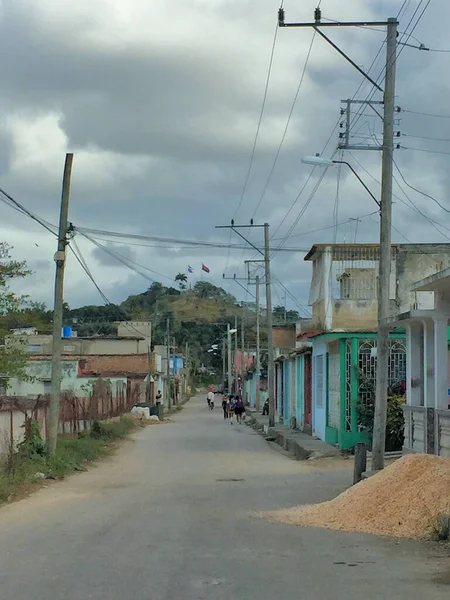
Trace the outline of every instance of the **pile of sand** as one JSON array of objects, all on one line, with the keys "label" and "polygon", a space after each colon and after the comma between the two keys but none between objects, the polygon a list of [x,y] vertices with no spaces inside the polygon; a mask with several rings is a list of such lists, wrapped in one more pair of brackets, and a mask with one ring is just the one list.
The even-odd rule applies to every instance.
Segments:
[{"label": "pile of sand", "polygon": [[450,513],[450,459],[421,454],[412,454],[402,458],[377,474],[349,489],[331,501],[319,504],[301,506],[264,513],[263,517],[289,524],[322,527],[338,530],[345,530],[400,537],[423,537],[432,533],[439,513]]}]

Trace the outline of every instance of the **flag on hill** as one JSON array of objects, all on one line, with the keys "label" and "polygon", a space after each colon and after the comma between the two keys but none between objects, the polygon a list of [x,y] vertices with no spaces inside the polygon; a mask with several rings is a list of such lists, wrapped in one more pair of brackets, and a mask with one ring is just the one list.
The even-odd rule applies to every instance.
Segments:
[{"label": "flag on hill", "polygon": [[202,271],[205,271],[206,273],[210,273],[210,269],[204,264],[202,262]]}]

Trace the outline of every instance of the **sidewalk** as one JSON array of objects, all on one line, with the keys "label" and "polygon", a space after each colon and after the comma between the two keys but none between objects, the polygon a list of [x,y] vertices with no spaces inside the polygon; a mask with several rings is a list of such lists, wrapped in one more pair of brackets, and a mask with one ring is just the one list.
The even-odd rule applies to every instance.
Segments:
[{"label": "sidewalk", "polygon": [[310,458],[335,457],[340,455],[339,449],[313,437],[307,434],[280,424],[276,424],[274,428],[269,428],[269,418],[253,411],[247,407],[246,412],[246,423],[254,429],[266,435],[274,441],[298,460],[306,460]]}]

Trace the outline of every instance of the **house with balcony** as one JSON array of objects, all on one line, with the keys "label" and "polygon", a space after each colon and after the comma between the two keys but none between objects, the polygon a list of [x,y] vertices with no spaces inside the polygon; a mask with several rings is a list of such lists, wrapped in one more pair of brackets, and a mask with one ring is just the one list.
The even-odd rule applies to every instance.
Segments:
[{"label": "house with balcony", "polygon": [[[304,259],[312,263],[312,273],[309,302],[312,308],[312,318],[308,329],[297,335],[297,342],[290,352],[278,357],[278,371],[283,379],[277,386],[277,415],[284,424],[293,424],[302,429],[309,430],[320,439],[344,448],[352,448],[356,442],[366,439],[358,421],[358,403],[369,404],[374,400],[376,373],[376,332],[377,322],[379,244],[315,244]],[[411,289],[414,282],[450,265],[450,244],[393,244],[391,255],[390,309],[393,316],[412,308],[427,310],[433,308],[433,295],[428,289]],[[390,335],[389,381],[391,389],[405,389],[407,368],[405,330],[399,324]]]}]

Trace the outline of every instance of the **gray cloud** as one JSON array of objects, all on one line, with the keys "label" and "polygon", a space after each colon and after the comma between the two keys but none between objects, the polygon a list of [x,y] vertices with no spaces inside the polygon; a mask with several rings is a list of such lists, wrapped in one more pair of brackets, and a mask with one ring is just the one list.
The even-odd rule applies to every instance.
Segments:
[{"label": "gray cloud", "polygon": [[[75,151],[70,216],[80,226],[161,236],[229,241],[230,232],[213,229],[216,224],[228,224],[238,204],[247,170],[262,98],[278,2],[191,1],[188,12],[184,2],[173,0],[170,9],[170,26],[161,20],[168,10],[162,1],[123,0],[124,17],[119,25],[113,13],[102,16],[102,4],[96,0],[90,2],[5,0],[0,28],[1,75],[0,104],[5,125],[0,132],[0,185],[31,209],[53,223],[57,222],[64,151]],[[311,170],[300,162],[303,156],[321,151],[339,117],[340,100],[353,94],[362,78],[320,38],[315,40],[306,75],[279,159],[255,219],[270,222],[274,237],[282,239],[302,213],[292,233],[303,233],[286,241],[289,247],[307,248],[315,242],[333,241],[333,212],[336,199],[337,169],[330,169],[309,205],[308,198],[320,173],[315,173],[299,200],[295,200]],[[260,200],[299,80],[311,36],[311,32],[279,29],[270,87],[251,174],[237,220],[248,222]],[[448,112],[448,56],[403,48],[398,65],[398,104],[405,109],[441,114]],[[243,261],[255,253],[206,248],[175,251],[161,247],[116,246],[117,250],[162,275],[147,273],[166,283],[194,262],[197,278],[202,260],[211,268],[210,280],[241,298],[240,288],[221,279],[222,272],[243,274]],[[26,284],[34,296],[51,304],[55,240],[5,207],[3,237],[13,240],[18,256],[27,259],[37,274]],[[407,180],[444,201],[449,191],[448,156],[400,149],[395,157]],[[80,247],[102,289],[116,302],[151,285],[84,240]],[[355,219],[377,208],[352,175],[343,168],[340,180],[338,241],[352,241],[356,230]],[[436,119],[399,112],[402,146],[450,151],[450,144],[422,137],[450,139],[450,119]],[[434,227],[410,207],[408,199],[395,184],[395,193],[402,198],[394,203],[394,226],[412,241],[446,240]],[[302,253],[279,253],[273,259],[274,272],[303,304],[307,304],[310,265],[304,262]],[[360,29],[329,34],[361,65],[368,68],[382,42],[384,34]],[[348,1],[328,0],[323,9],[324,16],[383,18],[395,14],[402,2]],[[445,47],[450,6],[435,1],[413,35],[430,45]],[[67,299],[71,305],[101,301],[79,266],[71,258],[66,279]],[[441,223],[446,215],[436,205],[405,186],[397,173],[401,185],[419,209]],[[357,241],[377,241],[376,217],[364,217],[358,224]],[[378,153],[354,152],[355,158],[379,180],[380,162]],[[288,19],[310,19],[316,2],[300,7],[288,3]],[[381,132],[381,123],[364,116],[358,124],[363,132]],[[346,154],[377,196],[380,187]],[[338,142],[335,130],[325,153],[330,155]],[[399,29],[405,27],[417,4],[413,2]],[[357,97],[366,98],[371,86],[365,82]],[[293,208],[275,235],[275,230],[294,202]],[[28,226],[33,233],[25,236],[18,232]],[[383,55],[373,73],[381,72]],[[394,241],[405,240],[394,230]],[[251,240],[258,241],[257,232],[250,232]],[[284,294],[278,285],[275,294]]]}]

